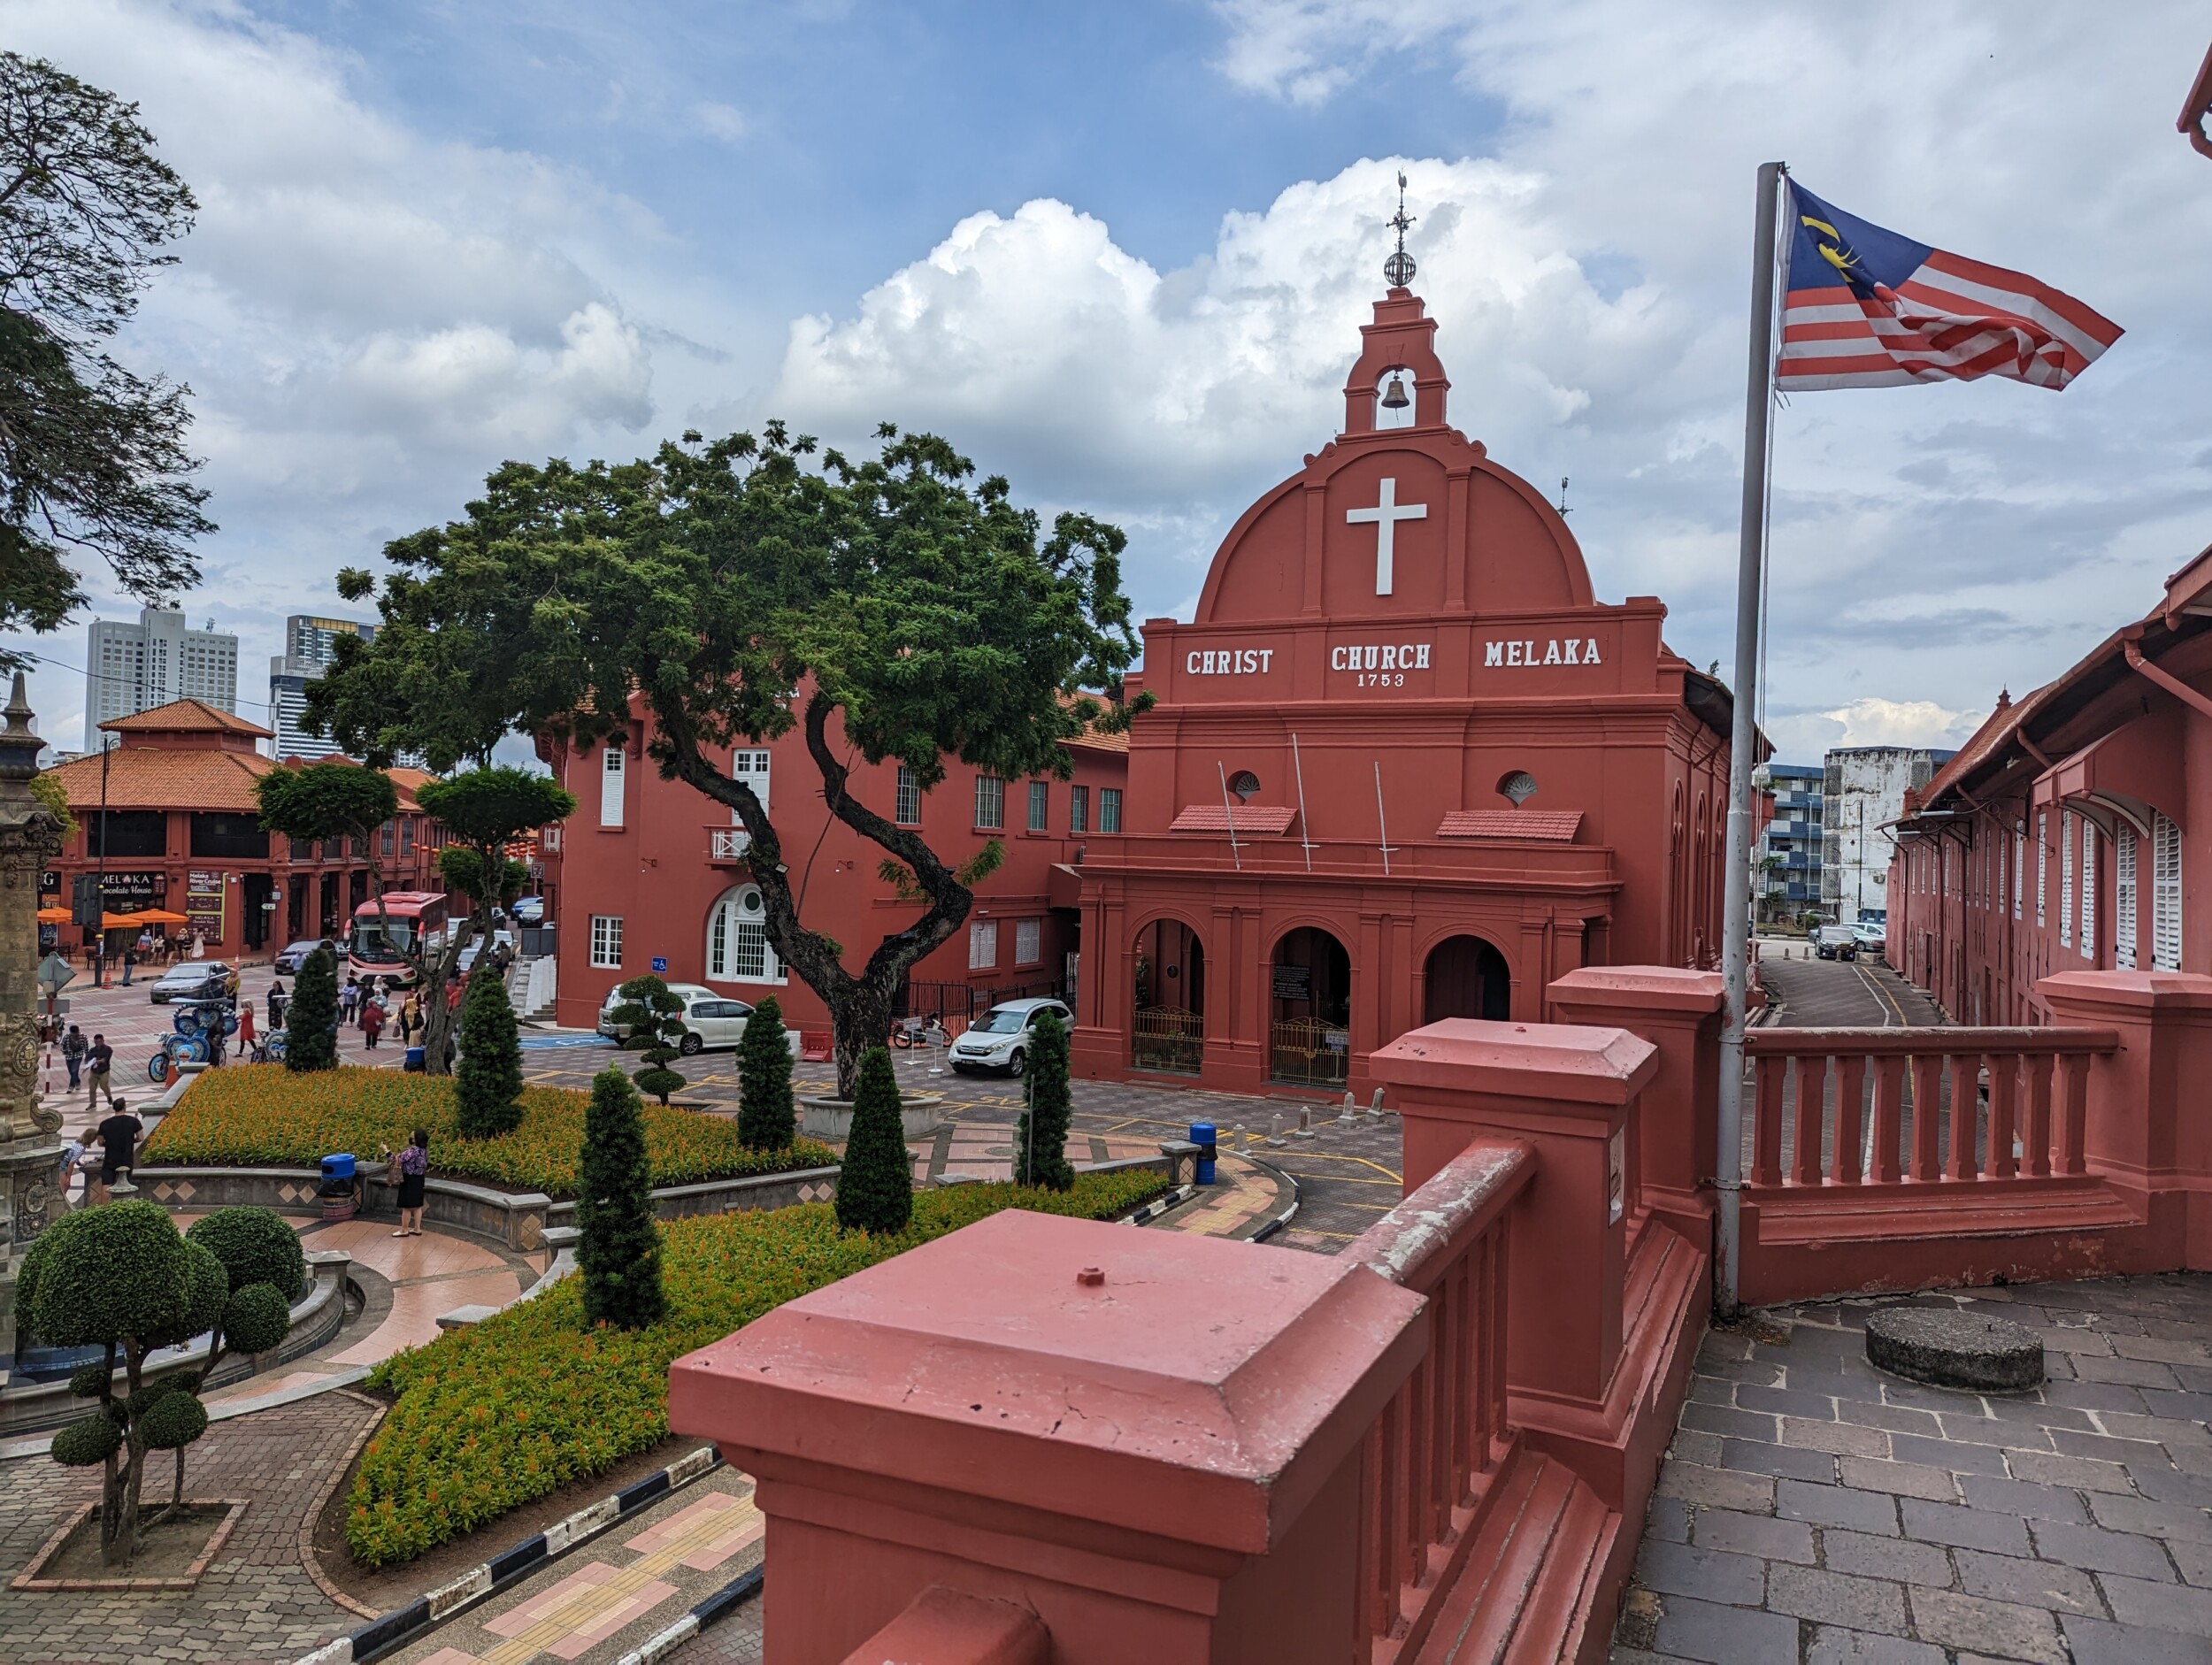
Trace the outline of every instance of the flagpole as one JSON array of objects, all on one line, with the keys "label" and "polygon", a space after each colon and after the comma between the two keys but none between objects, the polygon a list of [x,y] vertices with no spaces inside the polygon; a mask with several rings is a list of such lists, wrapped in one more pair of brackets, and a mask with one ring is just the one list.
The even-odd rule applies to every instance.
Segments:
[{"label": "flagpole", "polygon": [[1747,1027],[1751,920],[1752,773],[1755,764],[1760,618],[1773,372],[1773,337],[1779,188],[1786,165],[1774,161],[1758,168],[1740,524],[1723,952],[1726,1003],[1722,1039],[1716,1162],[1720,1258],[1717,1305],[1724,1317],[1738,1309],[1740,1267],[1740,1200],[1744,1038]]}]

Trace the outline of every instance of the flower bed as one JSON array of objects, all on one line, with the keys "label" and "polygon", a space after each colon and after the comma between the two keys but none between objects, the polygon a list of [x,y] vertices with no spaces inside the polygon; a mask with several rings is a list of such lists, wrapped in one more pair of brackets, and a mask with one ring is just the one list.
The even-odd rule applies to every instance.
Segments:
[{"label": "flower bed", "polygon": [[666,1436],[667,1370],[674,1359],[738,1329],[783,1302],[1008,1207],[1099,1219],[1123,1213],[1164,1186],[1156,1172],[1079,1175],[1073,1192],[1059,1193],[995,1183],[918,1192],[911,1226],[895,1236],[840,1231],[828,1204],[686,1219],[662,1227],[669,1318],[637,1332],[583,1326],[580,1280],[573,1277],[483,1323],[393,1356],[371,1372],[370,1387],[396,1393],[397,1400],[365,1448],[351,1493],[346,1535],[356,1561],[373,1568],[410,1559],[572,1480],[599,1473]]},{"label": "flower bed", "polygon": [[[349,1151],[372,1162],[380,1146],[398,1149],[419,1125],[431,1132],[431,1173],[561,1198],[573,1196],[588,1094],[565,1089],[530,1086],[522,1092],[523,1121],[512,1133],[466,1141],[457,1133],[452,1079],[359,1067],[295,1074],[278,1065],[245,1065],[204,1072],[150,1136],[141,1156],[145,1165],[314,1166],[327,1153]],[[649,1103],[644,1109],[647,1146],[655,1187],[836,1164],[836,1154],[826,1146],[803,1139],[780,1151],[745,1150],[733,1119]]]}]

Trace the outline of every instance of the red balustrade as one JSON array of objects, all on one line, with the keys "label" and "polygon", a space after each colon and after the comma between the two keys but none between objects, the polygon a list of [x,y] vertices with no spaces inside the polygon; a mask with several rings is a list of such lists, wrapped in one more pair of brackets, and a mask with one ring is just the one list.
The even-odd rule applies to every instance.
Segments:
[{"label": "red balustrade", "polygon": [[1748,1184],[1754,1191],[1979,1181],[2016,1184],[2084,1175],[2089,1060],[2116,1049],[2116,1032],[2093,1028],[1928,1027],[1899,1029],[1803,1028],[1756,1030],[1745,1038],[1755,1073],[1754,1147]]},{"label": "red balustrade", "polygon": [[1348,1247],[1345,1257],[1429,1300],[1427,1350],[1368,1435],[1363,1476],[1358,1624],[1363,1664],[1383,1665],[1416,1652],[1433,1619],[1435,1600],[1452,1585],[1511,1443],[1506,1419],[1508,1212],[1536,1171],[1535,1153],[1522,1142],[1485,1141],[1470,1146]]}]

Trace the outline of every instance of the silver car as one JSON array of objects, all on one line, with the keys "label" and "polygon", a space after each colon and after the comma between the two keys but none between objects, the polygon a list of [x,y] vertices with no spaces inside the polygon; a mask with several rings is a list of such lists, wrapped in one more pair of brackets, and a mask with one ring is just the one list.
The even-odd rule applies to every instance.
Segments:
[{"label": "silver car", "polygon": [[1002,1070],[1018,1079],[1025,1073],[1033,1030],[1039,1014],[1048,1010],[1056,1014],[1064,1024],[1072,1025],[1071,1013],[1065,1004],[1055,999],[1030,998],[1004,1002],[991,1009],[960,1037],[950,1051],[950,1063],[956,1073],[983,1070]]}]

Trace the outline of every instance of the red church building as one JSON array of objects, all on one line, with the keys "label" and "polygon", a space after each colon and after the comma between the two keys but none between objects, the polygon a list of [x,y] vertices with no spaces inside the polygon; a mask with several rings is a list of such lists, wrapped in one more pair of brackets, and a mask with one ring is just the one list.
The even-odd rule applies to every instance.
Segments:
[{"label": "red church building", "polygon": [[1448,424],[1448,384],[1422,300],[1399,288],[1379,303],[1345,389],[1345,430],[1243,514],[1216,555],[1193,622],[1147,621],[1144,666],[1127,684],[1157,700],[1132,729],[1125,835],[1094,848],[1084,867],[1077,1070],[1094,1077],[1161,1072],[1231,1090],[1366,1086],[1365,1057],[1420,1024],[1451,1016],[1540,1020],[1549,982],[1586,963],[1709,965],[1718,954],[1731,701],[1725,690],[1665,647],[1658,599],[1597,602],[1576,539],[1538,491]]}]

